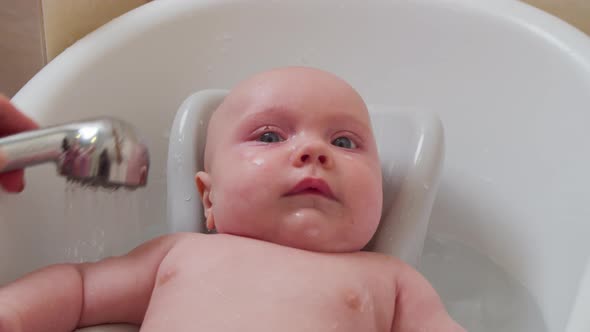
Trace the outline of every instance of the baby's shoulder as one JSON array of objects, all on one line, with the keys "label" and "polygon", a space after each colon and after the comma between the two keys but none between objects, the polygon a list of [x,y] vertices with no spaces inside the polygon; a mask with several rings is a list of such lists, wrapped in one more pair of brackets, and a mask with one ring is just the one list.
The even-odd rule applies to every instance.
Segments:
[{"label": "baby's shoulder", "polygon": [[181,232],[170,234],[163,236],[171,239],[169,240],[175,242],[170,252],[179,252],[183,251],[188,250],[192,247],[198,246],[202,246],[206,240],[207,235],[201,233]]},{"label": "baby's shoulder", "polygon": [[371,252],[365,251],[354,253],[355,259],[362,261],[369,264],[372,264],[383,267],[387,267],[395,269],[406,269],[412,267],[397,257],[380,253]]},{"label": "baby's shoulder", "polygon": [[360,252],[355,254],[353,260],[354,264],[361,266],[371,273],[371,272],[389,276],[400,281],[405,280],[409,277],[418,273],[415,268],[402,260],[396,257],[379,253],[367,252]]},{"label": "baby's shoulder", "polygon": [[232,255],[243,250],[247,250],[251,247],[257,247],[256,244],[263,243],[262,241],[255,241],[251,239],[242,237],[223,234],[184,233],[174,233],[166,236],[172,237],[175,243],[169,252],[168,257],[172,257],[179,258],[184,257],[193,258],[197,255],[205,255],[210,256],[214,254],[217,256],[227,253],[231,253]]}]

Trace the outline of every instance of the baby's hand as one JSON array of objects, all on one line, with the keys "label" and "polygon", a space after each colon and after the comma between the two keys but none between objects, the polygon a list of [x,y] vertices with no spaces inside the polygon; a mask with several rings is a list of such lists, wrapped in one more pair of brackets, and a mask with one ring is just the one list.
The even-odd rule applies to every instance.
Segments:
[{"label": "baby's hand", "polygon": [[[23,131],[32,130],[38,128],[37,124],[32,120],[16,109],[6,97],[0,95],[0,137],[15,134]],[[24,188],[24,174],[23,170],[18,170],[5,173],[0,173],[0,186],[5,190],[9,192],[21,192]],[[0,152],[0,170],[5,162],[3,159],[1,150]]]}]

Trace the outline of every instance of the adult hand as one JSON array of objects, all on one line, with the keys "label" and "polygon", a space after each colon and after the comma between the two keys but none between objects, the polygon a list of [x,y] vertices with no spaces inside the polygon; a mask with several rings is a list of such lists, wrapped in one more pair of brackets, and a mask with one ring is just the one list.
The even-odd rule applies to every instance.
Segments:
[{"label": "adult hand", "polygon": [[[11,135],[24,131],[31,130],[38,128],[38,125],[32,120],[16,109],[6,97],[0,95],[0,137]],[[0,173],[0,185],[5,191],[12,192],[21,192],[24,188],[24,171],[22,170],[13,171],[4,173]],[[0,150],[0,162],[1,164],[2,155]]]}]

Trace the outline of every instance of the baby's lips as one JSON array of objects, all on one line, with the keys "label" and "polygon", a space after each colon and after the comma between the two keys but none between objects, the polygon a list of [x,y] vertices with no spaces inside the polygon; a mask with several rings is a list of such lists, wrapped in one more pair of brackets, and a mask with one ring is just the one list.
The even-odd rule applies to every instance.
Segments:
[{"label": "baby's lips", "polygon": [[318,194],[330,199],[334,200],[336,199],[328,183],[324,180],[320,178],[307,177],[297,183],[286,195],[288,196],[302,194]]}]

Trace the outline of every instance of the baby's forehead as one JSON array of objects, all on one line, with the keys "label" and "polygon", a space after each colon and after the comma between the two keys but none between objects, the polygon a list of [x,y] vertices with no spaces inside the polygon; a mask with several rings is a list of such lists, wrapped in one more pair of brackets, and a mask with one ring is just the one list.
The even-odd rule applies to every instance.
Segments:
[{"label": "baby's forehead", "polygon": [[270,112],[275,113],[300,111],[314,113],[330,113],[334,115],[342,115],[346,114],[364,120],[369,121],[368,111],[363,99],[349,84],[330,74],[323,73],[306,74],[292,73],[281,75],[279,71],[255,77],[240,84],[234,88],[215,112],[216,118],[228,121],[235,121],[252,113],[261,113]]}]

